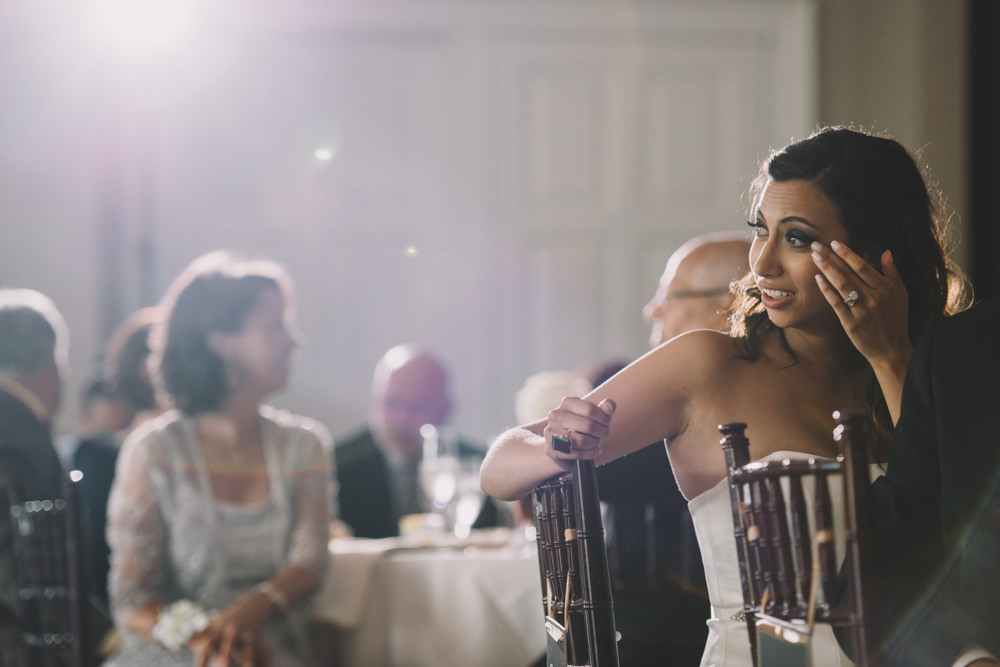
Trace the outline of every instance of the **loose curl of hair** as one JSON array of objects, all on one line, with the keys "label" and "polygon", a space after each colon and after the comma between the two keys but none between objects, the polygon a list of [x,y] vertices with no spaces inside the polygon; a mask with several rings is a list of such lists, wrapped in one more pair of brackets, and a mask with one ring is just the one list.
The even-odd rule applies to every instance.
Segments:
[{"label": "loose curl of hair", "polygon": [[210,348],[209,337],[216,332],[235,334],[242,330],[247,317],[257,304],[265,291],[272,290],[279,292],[290,303],[291,284],[281,265],[265,260],[247,261],[237,259],[228,252],[218,251],[195,260],[177,279],[168,291],[161,308],[165,315],[164,324],[153,331],[152,340],[158,382],[174,406],[187,416],[220,410],[231,392],[230,377],[223,359]]},{"label": "loose curl of hair", "polygon": [[[888,249],[908,293],[908,332],[913,345],[932,322],[966,308],[971,303],[971,292],[962,274],[947,257],[948,219],[942,193],[922,173],[911,154],[896,140],[843,127],[830,127],[817,130],[805,139],[774,152],[765,160],[750,188],[750,206],[756,206],[767,181],[803,180],[815,184],[837,209],[848,236],[846,241],[856,253],[876,257]],[[770,333],[778,335],[783,348],[796,360],[781,330],[770,321],[752,272],[731,286],[735,297],[730,316],[731,334],[738,339],[742,359],[757,361],[761,343]],[[891,440],[893,426],[883,394],[869,365],[865,364],[865,390],[877,448]]]}]

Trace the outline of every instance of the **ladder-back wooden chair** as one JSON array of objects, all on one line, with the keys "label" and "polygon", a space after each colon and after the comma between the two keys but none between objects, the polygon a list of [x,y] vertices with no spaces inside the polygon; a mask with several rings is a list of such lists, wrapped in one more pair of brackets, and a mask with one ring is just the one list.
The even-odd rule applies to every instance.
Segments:
[{"label": "ladder-back wooden chair", "polygon": [[11,496],[10,501],[17,593],[22,612],[23,639],[30,652],[32,665],[48,664],[44,657],[49,652],[71,657],[73,667],[92,667],[97,661],[90,630],[89,605],[85,575],[78,495],[79,473],[75,471],[64,479],[64,498],[26,500]]},{"label": "ladder-back wooden chair", "polygon": [[551,667],[574,665],[596,667],[615,667],[619,665],[612,595],[594,461],[574,461],[574,472],[553,477],[533,490],[533,505],[547,639],[547,664]]},{"label": "ladder-back wooden chair", "polygon": [[[833,438],[842,444],[842,456],[835,460],[809,458],[800,460],[750,462],[748,441],[744,434],[745,423],[729,423],[719,427],[726,457],[745,614],[755,665],[759,665],[762,641],[780,640],[779,646],[799,644],[802,652],[814,622],[848,629],[855,663],[861,667],[873,664],[878,635],[874,606],[880,600],[872,572],[873,540],[869,511],[869,475],[866,451],[868,423],[864,415],[837,413]],[[834,526],[830,486],[841,485],[844,499],[843,526]],[[843,540],[847,591],[837,590],[839,564],[836,557],[837,540]],[[768,637],[761,638],[759,630],[768,628]]]}]

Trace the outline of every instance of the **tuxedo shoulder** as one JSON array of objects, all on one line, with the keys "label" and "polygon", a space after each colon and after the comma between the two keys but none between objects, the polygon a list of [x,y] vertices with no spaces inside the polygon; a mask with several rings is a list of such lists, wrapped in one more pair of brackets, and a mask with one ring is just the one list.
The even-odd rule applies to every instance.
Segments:
[{"label": "tuxedo shoulder", "polygon": [[370,430],[365,429],[350,434],[342,439],[337,439],[333,448],[333,456],[337,467],[342,470],[347,467],[378,457],[379,453],[372,434]]},{"label": "tuxedo shoulder", "polygon": [[483,458],[486,453],[486,449],[483,447],[466,439],[460,438],[458,441],[458,452],[460,457],[476,457]]}]

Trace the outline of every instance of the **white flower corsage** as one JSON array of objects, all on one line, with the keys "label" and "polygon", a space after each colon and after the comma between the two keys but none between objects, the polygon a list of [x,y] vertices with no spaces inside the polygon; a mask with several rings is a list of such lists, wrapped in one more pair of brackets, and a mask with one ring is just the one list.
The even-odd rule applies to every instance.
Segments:
[{"label": "white flower corsage", "polygon": [[161,611],[152,632],[153,638],[163,646],[172,651],[178,651],[185,647],[190,637],[205,628],[209,622],[209,616],[202,607],[187,599],[174,602],[164,607]]}]

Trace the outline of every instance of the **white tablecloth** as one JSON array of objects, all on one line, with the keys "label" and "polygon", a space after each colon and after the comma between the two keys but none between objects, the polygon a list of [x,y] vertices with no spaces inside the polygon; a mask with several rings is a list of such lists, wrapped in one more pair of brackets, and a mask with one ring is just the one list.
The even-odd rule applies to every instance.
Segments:
[{"label": "white tablecloth", "polygon": [[344,667],[519,667],[528,665],[544,653],[545,640],[537,559],[533,549],[487,548],[441,549],[400,547],[412,546],[397,540],[332,540],[330,567],[315,604],[315,618],[339,627],[339,645]]}]

